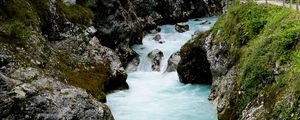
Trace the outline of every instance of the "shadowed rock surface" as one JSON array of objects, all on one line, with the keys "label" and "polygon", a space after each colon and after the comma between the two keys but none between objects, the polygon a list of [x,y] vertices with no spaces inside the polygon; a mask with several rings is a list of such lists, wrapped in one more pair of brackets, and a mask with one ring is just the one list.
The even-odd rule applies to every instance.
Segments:
[{"label": "shadowed rock surface", "polygon": [[198,83],[211,84],[212,82],[212,76],[210,68],[210,64],[207,58],[206,52],[204,47],[200,47],[203,43],[201,41],[199,42],[192,39],[182,47],[180,51],[180,55],[181,59],[178,65],[177,70],[179,77],[181,82],[186,83]]}]

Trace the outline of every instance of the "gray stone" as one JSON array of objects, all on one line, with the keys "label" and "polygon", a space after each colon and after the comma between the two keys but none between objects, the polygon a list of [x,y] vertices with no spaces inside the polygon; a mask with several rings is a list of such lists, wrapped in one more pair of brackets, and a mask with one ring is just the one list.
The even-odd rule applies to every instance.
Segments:
[{"label": "gray stone", "polygon": [[114,119],[110,111],[106,105],[95,100],[92,96],[81,89],[76,88],[54,80],[50,78],[46,78],[40,79],[31,83],[20,83],[16,84],[15,81],[18,81],[6,77],[0,73],[0,83],[7,83],[3,87],[8,86],[4,90],[2,85],[0,88],[1,89],[0,110],[0,117],[3,119],[61,119],[91,119],[110,120],[114,120]]},{"label": "gray stone", "polygon": [[76,0],[63,0],[64,3],[68,5],[72,5],[76,4]]},{"label": "gray stone", "polygon": [[97,31],[95,27],[93,26],[90,27],[85,30],[85,35],[94,35]]},{"label": "gray stone", "polygon": [[168,60],[168,65],[166,71],[167,72],[172,72],[177,70],[177,66],[180,61],[181,57],[180,56],[180,52],[179,51],[177,52],[172,54]]},{"label": "gray stone", "polygon": [[158,41],[162,40],[161,39],[161,35],[159,34],[158,34],[153,38],[153,40]]},{"label": "gray stone", "polygon": [[126,71],[128,72],[132,72],[137,71],[138,67],[140,62],[139,57],[137,57],[131,61],[127,66]]},{"label": "gray stone", "polygon": [[38,69],[29,67],[27,68],[22,68],[18,69],[13,73],[10,75],[14,78],[20,80],[29,80],[36,79],[38,77],[39,73]]},{"label": "gray stone", "polygon": [[185,32],[189,30],[189,25],[186,23],[177,23],[175,26],[175,30],[181,33]]},{"label": "gray stone", "polygon": [[160,67],[162,58],[164,57],[163,52],[157,49],[156,49],[152,51],[148,54],[148,58],[149,58],[151,62],[151,66],[153,71],[160,71]]}]

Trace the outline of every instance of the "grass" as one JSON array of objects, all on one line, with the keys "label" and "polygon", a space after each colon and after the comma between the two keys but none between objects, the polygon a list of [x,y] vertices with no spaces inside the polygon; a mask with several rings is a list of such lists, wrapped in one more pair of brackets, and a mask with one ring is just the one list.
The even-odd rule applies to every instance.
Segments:
[{"label": "grass", "polygon": [[[238,58],[236,65],[238,68],[238,76],[235,82],[238,82],[238,91],[242,91],[246,94],[238,95],[236,105],[238,106],[235,115],[240,116],[246,105],[258,97],[259,94],[266,94],[274,97],[276,101],[266,100],[267,102],[269,112],[275,111],[279,114],[265,115],[271,118],[282,116],[287,119],[291,119],[291,114],[300,114],[300,110],[296,109],[299,105],[300,91],[300,54],[299,50],[300,28],[300,16],[299,12],[290,9],[272,5],[259,5],[250,1],[249,3],[241,4],[237,3],[232,6],[225,15],[221,16],[219,20],[214,27],[212,31],[214,33],[221,32],[218,35],[214,34],[214,40],[218,45],[221,41],[232,46],[230,52],[231,56]],[[283,104],[276,104],[283,101],[285,103],[296,103],[292,106]],[[292,96],[292,100],[286,99],[290,96]],[[293,119],[300,117],[294,116]]]}]

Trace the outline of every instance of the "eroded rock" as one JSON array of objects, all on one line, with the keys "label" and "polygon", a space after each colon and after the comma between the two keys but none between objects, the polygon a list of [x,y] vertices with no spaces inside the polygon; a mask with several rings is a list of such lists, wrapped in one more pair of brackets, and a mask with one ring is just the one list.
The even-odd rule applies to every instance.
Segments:
[{"label": "eroded rock", "polygon": [[155,35],[155,37],[153,39],[153,40],[158,41],[162,40],[161,39],[161,35],[159,34]]},{"label": "eroded rock", "polygon": [[1,85],[0,90],[1,90],[0,95],[1,99],[0,100],[0,117],[3,119],[67,119],[93,119],[110,120],[114,120],[113,116],[108,108],[105,104],[99,102],[90,95],[83,90],[70,86],[58,81],[56,81],[50,78],[45,78],[37,80],[31,83],[23,83],[17,80],[11,79],[7,77],[0,73],[0,81]]},{"label": "eroded rock", "polygon": [[35,68],[29,67],[27,68],[21,68],[15,71],[11,76],[16,79],[23,80],[32,80],[37,78],[39,74],[39,71]]},{"label": "eroded rock", "polygon": [[177,23],[175,26],[175,30],[181,33],[185,32],[189,30],[189,25],[186,23]]},{"label": "eroded rock", "polygon": [[131,72],[137,71],[140,61],[138,56],[137,58],[133,59],[128,65],[126,69],[126,71]]},{"label": "eroded rock", "polygon": [[179,51],[177,52],[172,54],[168,60],[168,65],[166,71],[167,72],[172,72],[177,70],[177,66],[181,58],[180,56],[180,52]]},{"label": "eroded rock", "polygon": [[148,57],[151,61],[151,66],[153,71],[160,71],[160,66],[162,58],[164,57],[163,52],[157,49],[154,50],[148,54]]}]

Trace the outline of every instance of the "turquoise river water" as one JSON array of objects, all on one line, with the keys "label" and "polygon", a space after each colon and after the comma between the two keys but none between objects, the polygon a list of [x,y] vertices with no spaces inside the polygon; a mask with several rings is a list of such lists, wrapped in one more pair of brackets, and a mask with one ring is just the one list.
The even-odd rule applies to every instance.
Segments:
[{"label": "turquoise river water", "polygon": [[[143,38],[143,45],[136,45],[132,47],[140,56],[141,63],[138,68],[138,71],[129,73],[127,81],[130,88],[129,90],[118,91],[107,96],[107,104],[110,108],[116,120],[217,120],[217,112],[215,106],[207,99],[210,92],[211,86],[207,85],[201,85],[183,84],[179,82],[177,72],[164,73],[167,66],[167,61],[171,54],[180,50],[181,46],[189,40],[196,31],[206,31],[210,29],[216,21],[218,17],[209,17],[207,18],[200,18],[198,22],[192,19],[187,22],[190,26],[190,30],[183,33],[179,33],[175,31],[175,25],[166,25],[160,26],[161,30],[160,34],[162,38],[161,40],[165,41],[165,44],[160,44],[152,38],[157,34],[149,34]],[[161,72],[155,72],[151,71],[151,67],[149,59],[147,58],[147,54],[155,49],[160,49],[164,54],[161,66]],[[206,20],[210,21],[213,24],[207,25],[201,25],[199,24]]]}]

